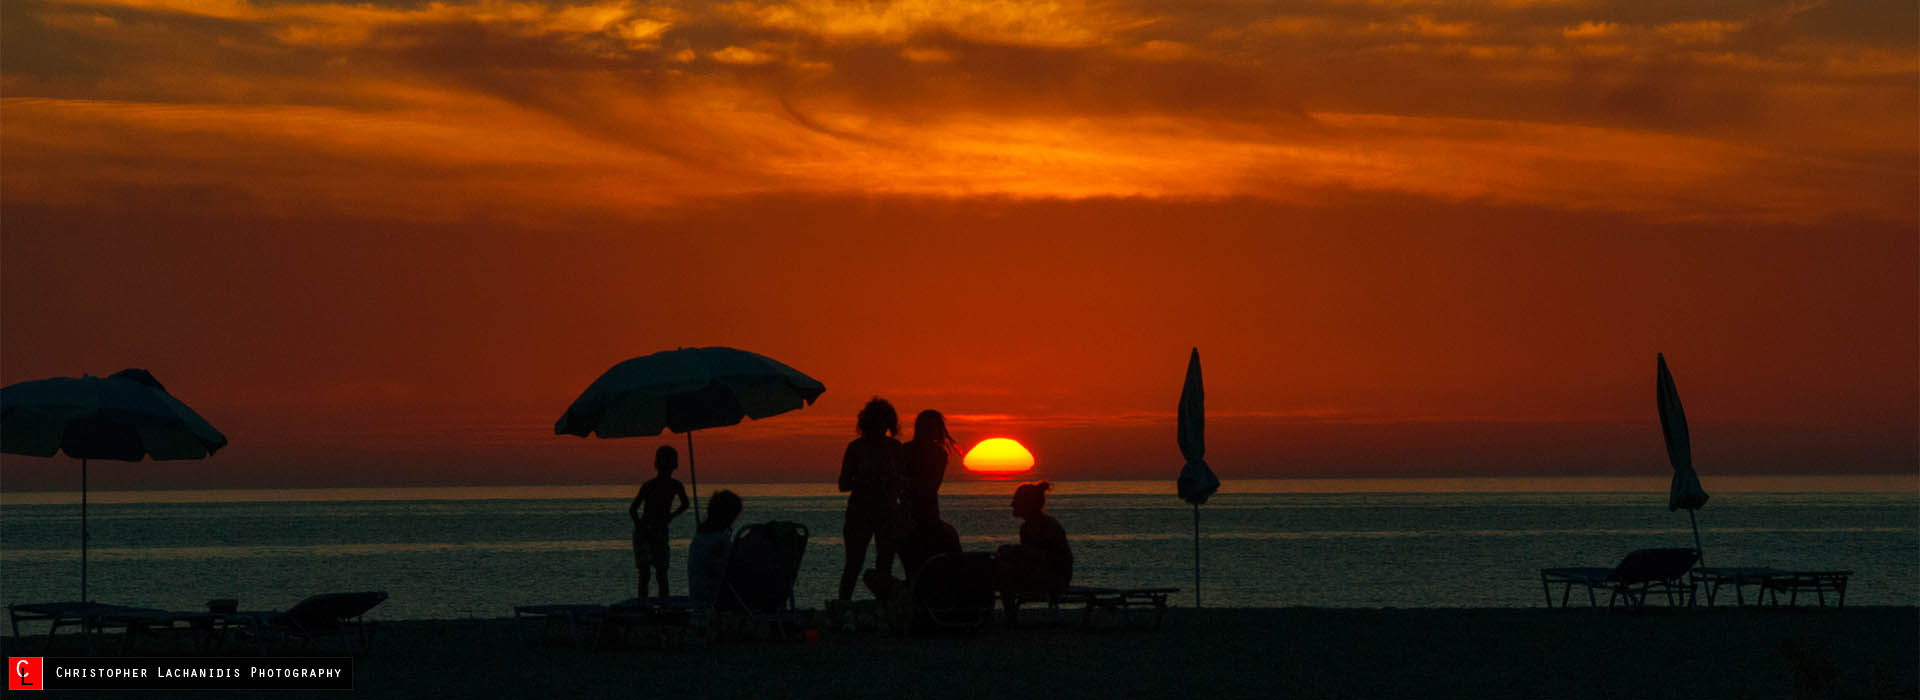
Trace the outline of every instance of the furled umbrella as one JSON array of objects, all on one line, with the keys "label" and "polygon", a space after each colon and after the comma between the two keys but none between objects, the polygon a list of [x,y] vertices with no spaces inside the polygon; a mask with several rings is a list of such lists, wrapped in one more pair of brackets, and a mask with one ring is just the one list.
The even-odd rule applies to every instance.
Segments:
[{"label": "furled umbrella", "polygon": [[1657,353],[1657,405],[1667,451],[1673,471],[1669,497],[1669,510],[1687,509],[1696,545],[1696,553],[1704,565],[1704,556],[1695,512],[1706,504],[1709,499],[1692,464],[1689,435],[1683,408],[1675,384],[1662,354]]},{"label": "furled umbrella", "polygon": [[693,495],[695,521],[700,517],[691,431],[737,424],[744,418],[762,419],[811,405],[825,390],[823,383],[766,356],[727,347],[700,347],[658,352],[620,362],[601,375],[573,402],[555,424],[555,434],[608,438],[658,435],[663,430],[687,434],[688,466]]},{"label": "furled umbrella", "polygon": [[45,457],[61,452],[80,460],[82,476],[81,601],[87,601],[87,463],[89,459],[138,461],[148,456],[157,461],[204,458],[228,444],[227,438],[185,404],[172,396],[152,374],[142,369],[127,369],[106,377],[65,377],[23,382],[0,388],[0,452]]},{"label": "furled umbrella", "polygon": [[1177,481],[1178,496],[1193,505],[1194,517],[1194,555],[1196,608],[1201,607],[1200,577],[1199,508],[1218,488],[1221,483],[1204,460],[1205,451],[1204,430],[1205,419],[1203,382],[1198,351],[1194,348],[1191,354],[1178,407],[1177,436],[1179,447],[1185,461]]}]

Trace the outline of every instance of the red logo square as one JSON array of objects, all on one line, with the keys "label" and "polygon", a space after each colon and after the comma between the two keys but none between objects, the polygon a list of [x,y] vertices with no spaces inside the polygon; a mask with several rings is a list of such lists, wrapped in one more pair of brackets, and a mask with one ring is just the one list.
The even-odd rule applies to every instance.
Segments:
[{"label": "red logo square", "polygon": [[8,690],[43,690],[43,657],[10,657],[8,664]]}]

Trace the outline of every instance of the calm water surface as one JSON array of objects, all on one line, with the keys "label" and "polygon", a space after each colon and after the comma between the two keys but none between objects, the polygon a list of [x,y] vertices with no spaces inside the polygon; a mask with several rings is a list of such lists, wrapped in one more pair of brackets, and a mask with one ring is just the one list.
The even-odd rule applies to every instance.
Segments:
[{"label": "calm water surface", "polygon": [[[633,486],[105,493],[91,496],[90,597],[98,601],[198,610],[209,597],[236,597],[248,608],[280,608],[317,592],[376,589],[393,595],[377,612],[380,618],[498,617],[519,603],[608,602],[632,596],[635,582],[625,508]],[[1662,482],[1637,479],[1272,480],[1231,482],[1200,511],[1203,592],[1208,606],[1529,607],[1543,604],[1536,569],[1546,566],[1611,566],[1629,549],[1691,545],[1686,512],[1667,512]],[[1710,565],[1855,569],[1849,604],[1920,605],[1920,497],[1905,479],[1807,480],[1727,477],[1709,485],[1714,500],[1698,514]],[[1194,512],[1162,482],[1068,482],[1058,484],[1049,504],[1074,541],[1078,584],[1180,586],[1179,602],[1192,602]],[[80,515],[73,493],[0,495],[0,598],[9,603],[75,599],[78,593]],[[730,487],[747,500],[742,522],[791,519],[813,531],[797,592],[804,607],[831,597],[843,554],[839,536],[844,500],[829,484],[701,484],[702,493]],[[1018,524],[1006,511],[1013,482],[950,483],[942,508],[972,551],[1016,540]],[[673,583],[682,587],[691,512],[675,522]]]}]

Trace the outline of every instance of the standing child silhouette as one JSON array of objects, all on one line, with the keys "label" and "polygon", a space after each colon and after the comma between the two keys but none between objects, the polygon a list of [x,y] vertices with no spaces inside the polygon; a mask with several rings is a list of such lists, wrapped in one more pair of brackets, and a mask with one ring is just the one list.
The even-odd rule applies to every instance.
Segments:
[{"label": "standing child silhouette", "polygon": [[633,549],[639,576],[638,593],[643,602],[647,597],[649,567],[653,570],[661,599],[668,597],[668,533],[670,521],[688,508],[689,500],[683,484],[670,476],[677,468],[677,451],[672,447],[663,445],[656,451],[655,464],[657,476],[641,485],[629,508],[629,515],[634,525]]}]

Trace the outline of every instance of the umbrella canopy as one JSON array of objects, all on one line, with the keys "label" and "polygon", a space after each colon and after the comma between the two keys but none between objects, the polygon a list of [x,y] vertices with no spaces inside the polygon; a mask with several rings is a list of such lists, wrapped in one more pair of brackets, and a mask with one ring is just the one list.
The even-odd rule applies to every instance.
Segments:
[{"label": "umbrella canopy", "polygon": [[1685,415],[1675,384],[1662,355],[1657,353],[1657,405],[1667,451],[1674,474],[1670,486],[1669,511],[1682,509],[1697,510],[1705,505],[1709,496],[1703,489],[1692,463],[1689,436]]},{"label": "umbrella canopy", "polygon": [[1196,505],[1204,503],[1219,488],[1219,481],[1204,460],[1205,450],[1204,430],[1205,426],[1204,393],[1199,354],[1196,347],[1191,353],[1188,367],[1178,408],[1178,444],[1185,461],[1177,482],[1178,493],[1181,498]]},{"label": "umbrella canopy", "polygon": [[17,383],[0,389],[0,452],[45,457],[61,452],[81,460],[82,480],[81,601],[87,600],[86,574],[88,529],[86,519],[86,463],[89,458],[135,461],[150,457],[156,460],[201,459],[228,445],[228,439],[184,403],[169,394],[153,374],[141,369],[127,369],[106,377],[56,378]]},{"label": "umbrella canopy", "polygon": [[744,418],[760,419],[808,406],[826,390],[821,383],[777,361],[755,353],[726,347],[701,347],[660,352],[619,362],[594,381],[556,422],[554,433],[607,438],[658,435],[663,429],[678,433],[737,424]]},{"label": "umbrella canopy", "polygon": [[663,430],[688,434],[688,463],[696,522],[699,517],[697,474],[694,468],[691,431],[733,425],[745,418],[760,419],[808,406],[826,390],[822,383],[773,359],[751,352],[725,347],[701,347],[659,352],[619,362],[596,379],[555,423],[555,434],[608,438],[658,435]]},{"label": "umbrella canopy", "polygon": [[127,369],[107,377],[55,378],[17,383],[0,390],[0,452],[46,457],[62,452],[73,458],[137,461],[147,457],[157,460],[202,459],[228,444],[226,438],[193,410],[169,394],[153,374],[141,369]]}]

